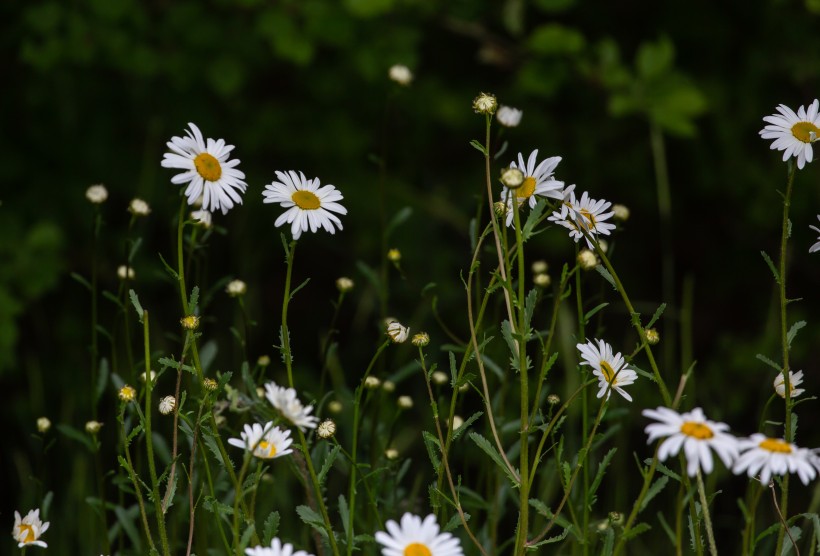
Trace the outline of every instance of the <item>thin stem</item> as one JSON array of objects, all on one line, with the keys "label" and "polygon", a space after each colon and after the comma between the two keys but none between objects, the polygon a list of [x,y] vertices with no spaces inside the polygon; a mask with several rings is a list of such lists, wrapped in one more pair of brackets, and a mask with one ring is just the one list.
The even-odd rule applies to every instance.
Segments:
[{"label": "thin stem", "polygon": [[697,488],[701,505],[702,514],[706,529],[708,543],[711,556],[717,556],[717,552],[710,514],[708,507],[708,503],[705,492],[705,488],[700,469],[698,469],[696,474]]},{"label": "thin stem", "polygon": [[152,553],[156,552],[156,549],[148,520],[142,494],[142,487],[139,482],[135,473],[132,459],[130,454],[128,436],[125,431],[124,408],[120,413],[120,419],[125,458],[128,465],[127,469],[129,478],[131,480],[137,500],[139,509],[144,532],[149,544]]},{"label": "thin stem", "polygon": [[239,509],[240,503],[244,498],[244,488],[243,483],[254,451],[267,433],[267,428],[256,444],[248,447],[243,458],[243,463],[238,478],[238,483],[240,486],[236,489],[235,494],[233,512],[233,524],[232,528],[234,549],[236,556],[242,556],[243,553],[240,545],[239,518]]},{"label": "thin stem", "polygon": [[286,248],[286,276],[282,310],[281,340],[282,344],[282,352],[285,363],[287,374],[289,387],[294,388],[292,369],[292,357],[290,349],[289,332],[287,321],[288,310],[291,293],[290,294],[292,275],[293,261],[295,256],[296,240],[293,240]]},{"label": "thin stem", "polygon": [[[586,343],[581,276],[581,272],[575,272],[575,287],[576,307],[578,330],[577,343]],[[589,520],[589,505],[587,501],[589,497],[589,474],[588,465],[583,465],[583,501],[584,499],[582,518],[582,535],[586,538]],[[589,413],[588,406],[588,396],[585,389],[581,394],[582,430],[582,445],[586,445],[587,439]],[[586,381],[588,374],[588,370],[587,366],[581,366],[582,377],[582,381]],[[583,542],[583,552],[584,556],[588,555],[588,542]],[[580,251],[578,244],[576,242],[575,249],[575,259],[578,260]]]},{"label": "thin stem", "polygon": [[163,513],[167,511],[172,497],[177,461],[179,407],[182,372],[182,367],[184,360],[184,356],[180,361],[180,366],[177,373],[177,377],[174,400],[174,417],[172,439],[171,467],[169,472],[169,476],[167,484],[166,493],[162,503]]}]

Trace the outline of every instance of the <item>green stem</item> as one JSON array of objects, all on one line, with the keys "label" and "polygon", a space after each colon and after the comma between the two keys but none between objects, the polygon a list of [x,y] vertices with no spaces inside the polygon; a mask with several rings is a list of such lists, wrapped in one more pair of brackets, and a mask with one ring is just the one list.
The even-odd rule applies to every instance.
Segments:
[{"label": "green stem", "polygon": [[134,467],[129,448],[128,436],[125,431],[124,410],[124,405],[120,415],[121,431],[125,457],[128,466],[127,470],[129,478],[133,485],[138,504],[144,532],[151,549],[151,553],[155,553],[156,551],[142,495],[142,487],[137,478]]},{"label": "green stem", "polygon": [[293,261],[295,256],[296,240],[293,240],[286,248],[286,276],[282,310],[281,338],[282,346],[282,351],[287,373],[289,387],[294,388],[292,369],[292,357],[290,349],[289,332],[287,321],[288,310],[291,293],[290,294],[292,275]]},{"label": "green stem", "polygon": [[701,509],[704,522],[706,529],[708,543],[711,556],[717,556],[717,552],[710,514],[708,507],[708,503],[705,492],[705,488],[700,469],[698,469],[696,477],[697,483],[697,488],[701,505]]},{"label": "green stem", "polygon": [[[586,343],[581,276],[580,270],[575,275],[576,308],[578,324],[578,334],[577,343]],[[583,499],[584,501],[582,519],[582,535],[585,540],[588,531],[589,515],[589,506],[587,502],[589,495],[589,474],[588,465],[583,464]],[[582,445],[586,445],[587,441],[588,421],[588,398],[587,391],[585,390],[581,393],[582,415]],[[581,366],[582,378],[582,382],[585,382],[588,376],[588,370],[587,366]],[[583,542],[583,552],[584,556],[588,555],[588,542]],[[578,260],[580,249],[576,242],[575,251],[575,259]]]},{"label": "green stem", "polygon": [[[239,487],[235,490],[235,495],[233,511],[233,526],[232,528],[234,549],[236,556],[243,556],[243,552],[240,545],[239,516],[240,512],[239,509],[240,503],[244,498],[244,493],[243,482],[252,458],[253,451],[258,447],[258,441],[254,446],[250,446],[245,453],[243,459],[243,463],[238,478]],[[260,442],[268,430],[266,429],[263,434],[260,438]]]}]

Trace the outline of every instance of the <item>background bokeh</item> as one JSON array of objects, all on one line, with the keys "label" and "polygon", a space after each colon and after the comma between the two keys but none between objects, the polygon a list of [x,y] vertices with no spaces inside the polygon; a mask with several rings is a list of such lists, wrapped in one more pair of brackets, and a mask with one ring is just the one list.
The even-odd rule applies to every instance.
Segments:
[{"label": "background bokeh", "polygon": [[[97,550],[80,536],[83,520],[65,509],[82,507],[91,488],[90,465],[78,443],[60,434],[47,454],[34,434],[38,415],[81,429],[89,416],[89,295],[70,273],[90,276],[93,211],[83,194],[93,182],[108,186],[99,261],[100,288],[116,294],[130,216],[125,209],[135,195],[148,201],[154,212],[130,232],[143,241],[133,261],[142,305],[156,308],[156,349],[174,349],[178,302],[158,255],[172,260],[179,191],[159,164],[167,140],[191,122],[234,145],[249,186],[242,206],[215,218],[217,226],[196,274],[215,302],[203,329],[222,340],[213,366],[233,370],[241,355],[226,328],[240,321],[221,291],[228,276],[248,281],[252,328],[250,356],[275,355],[284,267],[277,208],[262,205],[261,191],[277,170],[298,169],[342,190],[349,212],[342,233],[307,235],[296,253],[296,281],[312,278],[292,308],[297,364],[308,370],[331,315],[335,277],[349,274],[359,286],[341,316],[339,358],[354,384],[376,345],[380,307],[362,269],[380,267],[382,218],[413,209],[388,240],[402,252],[403,277],[393,272],[388,313],[445,341],[430,311],[433,293],[447,325],[464,338],[467,330],[460,274],[470,263],[469,223],[483,199],[483,160],[468,142],[483,137],[483,121],[469,105],[482,90],[525,112],[520,127],[503,131],[499,164],[537,148],[543,156],[563,156],[555,176],[597,197],[629,206],[632,216],[615,240],[614,264],[642,313],[650,314],[665,300],[668,318],[660,327],[665,375],[672,378],[696,359],[695,383],[687,405],[702,405],[712,419],[727,421],[741,434],[751,433],[772,387],[773,372],[754,355],[779,359],[776,289],[760,250],[776,258],[786,166],[757,134],[777,104],[806,105],[818,96],[820,5],[817,0],[606,2],[575,0],[375,0],[35,1],[0,5],[3,89],[0,107],[0,384],[4,430],[0,522],[11,525],[13,511],[39,505],[44,491],[56,491],[51,521],[76,519],[52,526],[53,554]],[[816,321],[820,257],[808,254],[820,201],[817,164],[810,164],[795,177],[789,286],[792,319],[809,321],[792,346],[793,368],[804,370],[809,395],[820,387]],[[726,538],[736,534],[743,481],[724,476],[716,525]],[[553,230],[532,240],[529,257],[548,260],[554,275],[574,251],[564,234]],[[652,137],[665,151],[671,190],[671,218],[659,215]],[[607,339],[629,352],[635,340],[617,298],[605,319]],[[820,446],[816,400],[799,406],[801,445]],[[408,88],[387,79],[389,66],[406,63],[416,76]],[[638,420],[641,407],[659,403],[648,387],[627,410]],[[117,310],[101,297],[101,326],[114,331]],[[114,442],[114,398],[99,407]],[[795,494],[794,508],[810,508],[815,497],[812,489]],[[618,438],[640,451],[644,437],[638,428]],[[404,365],[414,357],[409,350],[391,355],[387,365]],[[628,502],[635,494],[621,491],[602,512]],[[663,291],[664,251],[674,268]],[[635,473],[626,448],[618,472]],[[315,387],[307,371],[296,381],[305,391]],[[385,197],[378,193],[382,166]],[[430,419],[420,402],[418,419]]]}]

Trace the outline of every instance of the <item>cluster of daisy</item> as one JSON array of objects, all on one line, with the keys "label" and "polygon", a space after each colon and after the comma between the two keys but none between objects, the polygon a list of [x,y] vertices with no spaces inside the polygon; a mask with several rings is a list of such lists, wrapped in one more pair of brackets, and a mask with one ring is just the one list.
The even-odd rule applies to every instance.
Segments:
[{"label": "cluster of daisy", "polygon": [[[796,157],[798,169],[803,169],[806,163],[810,163],[813,159],[813,145],[820,137],[820,102],[816,98],[808,107],[800,106],[796,112],[781,103],[777,108],[777,113],[763,118],[767,125],[759,133],[762,139],[773,140],[770,149],[783,151],[783,162]],[[820,250],[820,236],[817,241],[809,250],[810,254]],[[809,227],[820,235],[820,230],[815,226]],[[820,221],[820,213],[816,216]]]},{"label": "cluster of daisy", "polygon": [[[246,190],[245,174],[237,168],[240,160],[229,158],[235,146],[226,144],[223,139],[205,139],[197,126],[191,122],[184,137],[173,136],[167,144],[170,151],[165,154],[161,163],[162,167],[183,170],[171,179],[172,184],[187,185],[184,191],[188,204],[194,206],[201,204],[201,209],[191,213],[191,218],[207,228],[212,224],[212,212],[221,211],[224,215],[237,204],[242,204],[242,195]],[[298,239],[303,231],[316,232],[320,227],[332,234],[342,229],[342,223],[336,214],[344,215],[348,211],[339,203],[344,197],[333,185],[322,186],[318,178],[309,179],[301,172],[275,172],[277,180],[265,186],[263,203],[278,203],[287,210],[275,220],[275,226],[290,224],[293,238]]]}]

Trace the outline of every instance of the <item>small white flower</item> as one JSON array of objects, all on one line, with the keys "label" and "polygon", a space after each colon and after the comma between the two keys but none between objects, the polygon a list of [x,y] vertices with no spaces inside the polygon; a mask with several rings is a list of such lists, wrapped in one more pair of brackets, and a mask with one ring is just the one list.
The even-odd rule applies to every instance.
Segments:
[{"label": "small white flower", "polygon": [[588,249],[583,249],[579,251],[577,259],[579,266],[584,270],[591,270],[598,266],[599,262],[597,255],[592,251]]},{"label": "small white flower", "polygon": [[120,265],[117,269],[117,275],[120,280],[133,280],[135,277],[135,272],[133,268],[125,265]]},{"label": "small white flower", "polygon": [[396,386],[394,382],[389,380],[385,380],[382,384],[382,389],[386,392],[391,393],[395,391]]},{"label": "small white flower", "polygon": [[398,458],[399,454],[398,450],[394,448],[388,448],[385,452],[385,457],[390,460],[394,460]]},{"label": "small white flower", "polygon": [[272,459],[292,453],[288,446],[292,445],[291,430],[284,430],[274,426],[274,422],[268,422],[264,425],[257,423],[244,425],[244,431],[240,433],[241,439],[233,438],[228,439],[229,444],[252,452],[254,456],[263,459]]},{"label": "small white flower", "polygon": [[531,267],[533,274],[540,274],[548,272],[548,263],[543,260],[537,260],[532,263]]},{"label": "small white flower", "polygon": [[452,419],[452,430],[455,431],[459,429],[464,423],[464,419],[460,416],[458,415],[454,415]]},{"label": "small white flower", "polygon": [[367,376],[364,381],[364,387],[370,389],[374,389],[378,388],[381,384],[380,379],[374,376]]},{"label": "small white flower", "polygon": [[[150,378],[152,382],[154,382],[156,378],[157,374],[155,371],[151,370],[150,373]],[[142,382],[146,382],[146,374],[144,371],[139,377]]]},{"label": "small white flower", "polygon": [[409,409],[413,407],[413,400],[411,396],[403,395],[398,398],[397,403],[399,408],[404,409]]},{"label": "small white flower", "polygon": [[279,203],[281,207],[288,209],[275,220],[274,225],[278,227],[285,223],[290,224],[293,238],[297,240],[304,231],[316,232],[319,228],[323,228],[333,235],[336,228],[342,231],[342,223],[334,213],[345,215],[347,211],[338,201],[344,199],[342,195],[332,184],[321,187],[318,177],[308,181],[302,172],[297,173],[293,171],[285,172],[275,171],[279,180],[265,186],[263,203]]},{"label": "small white flower", "polygon": [[341,293],[345,293],[353,289],[354,285],[353,280],[347,277],[341,277],[336,280],[336,287]]},{"label": "small white flower", "polygon": [[46,417],[39,417],[36,422],[38,432],[43,434],[47,432],[51,427],[51,421]]},{"label": "small white flower", "polygon": [[[815,252],[820,251],[820,237],[818,237],[818,242],[813,245],[812,246],[809,250],[810,254]],[[809,227],[813,230],[819,234],[820,234],[820,228],[816,227],[817,226],[810,225]],[[820,220],[820,214],[817,215],[818,220]]]},{"label": "small white flower", "polygon": [[147,202],[139,198],[135,198],[131,200],[128,209],[129,212],[136,216],[147,216],[151,211],[151,210]]},{"label": "small white flower", "polygon": [[512,225],[514,218],[513,210],[514,206],[512,203],[514,199],[521,205],[527,203],[531,209],[535,207],[539,197],[562,199],[564,182],[553,179],[553,172],[562,159],[558,156],[547,158],[537,164],[538,148],[530,154],[525,164],[522,153],[518,153],[518,162],[513,161],[509,167],[519,169],[524,175],[524,181],[519,187],[512,189],[502,186],[501,200],[507,204],[506,226]]},{"label": "small white flower", "polygon": [[402,517],[400,523],[389,519],[385,525],[387,532],[379,531],[375,533],[376,542],[383,546],[382,556],[463,556],[463,551],[459,539],[450,533],[440,533],[440,528],[433,513],[427,516],[423,520],[419,517],[406,512]]},{"label": "small white flower", "polygon": [[711,449],[716,452],[727,468],[731,468],[738,455],[738,440],[726,432],[730,428],[726,424],[707,420],[701,408],[697,408],[682,414],[665,407],[659,407],[655,410],[649,409],[643,410],[642,415],[660,421],[649,425],[644,430],[649,436],[647,443],[651,443],[658,438],[666,437],[660,446],[658,453],[659,460],[664,461],[670,456],[676,456],[683,447],[687,462],[687,472],[689,476],[695,476],[699,468],[708,475],[714,467]]},{"label": "small white flower", "polygon": [[551,283],[551,278],[548,274],[544,273],[539,273],[534,275],[533,280],[534,285],[538,287],[543,288],[549,287]]},{"label": "small white flower", "polygon": [[523,111],[509,106],[501,105],[496,114],[496,118],[499,123],[507,127],[517,127],[522,119]]},{"label": "small white flower", "polygon": [[319,419],[315,416],[310,414],[313,409],[312,405],[304,407],[298,398],[295,389],[282,387],[278,386],[275,382],[271,381],[264,385],[266,393],[265,396],[274,408],[280,411],[281,415],[298,427],[304,432],[308,428],[312,429],[317,427]]},{"label": "small white flower", "polygon": [[756,433],[747,439],[738,439],[738,446],[741,453],[737,458],[732,471],[736,474],[742,474],[745,470],[750,478],[760,474],[760,479],[764,486],[768,484],[771,475],[783,476],[787,473],[797,473],[802,483],[806,485],[817,476],[817,471],[812,464],[813,456],[810,450],[798,447],[781,439],[769,438],[762,434]]},{"label": "small white flower", "polygon": [[568,202],[565,198],[561,209],[552,213],[548,220],[556,223],[570,230],[570,237],[577,243],[579,239],[585,238],[589,248],[594,249],[593,243],[585,235],[596,236],[600,234],[609,235],[611,230],[615,229],[615,225],[605,222],[614,215],[614,211],[604,212],[610,207],[611,203],[603,200],[597,200],[590,198],[587,192],[583,193],[581,198],[577,199],[573,191]]},{"label": "small white flower", "polygon": [[[803,371],[794,372],[790,371],[789,372],[790,397],[794,398],[801,394],[806,390],[799,388],[795,388],[803,382]],[[785,399],[785,383],[783,373],[778,373],[774,379],[773,386],[776,392],[780,397]]]},{"label": "small white flower", "polygon": [[39,509],[30,510],[23,519],[18,511],[14,511],[15,521],[12,533],[14,540],[18,542],[18,547],[35,546],[46,548],[48,544],[38,538],[49,529],[50,522],[42,522],[39,516]]},{"label": "small white flower", "polygon": [[769,148],[783,151],[783,162],[792,157],[796,157],[798,169],[802,169],[807,162],[811,162],[813,158],[812,143],[816,141],[820,132],[820,118],[818,101],[816,98],[807,109],[800,105],[797,113],[781,103],[776,110],[780,113],[764,117],[763,120],[768,123],[759,133],[763,139],[774,139]]},{"label": "small white flower", "polygon": [[253,548],[246,548],[245,551],[246,556],[314,556],[303,550],[294,551],[294,546],[288,543],[283,543],[276,537],[272,539],[270,547],[264,547],[260,545]]},{"label": "small white flower", "polygon": [[434,371],[431,378],[434,383],[438,385],[442,385],[446,384],[450,382],[450,378],[445,372],[441,371]]},{"label": "small white flower", "polygon": [[100,430],[103,425],[104,424],[95,420],[90,421],[86,422],[85,427],[86,432],[90,434],[97,434]]},{"label": "small white flower", "polygon": [[203,208],[211,213],[220,209],[224,215],[236,204],[243,204],[240,194],[245,192],[247,185],[243,180],[245,175],[235,167],[241,162],[237,159],[229,160],[229,155],[235,146],[226,144],[223,139],[214,140],[210,138],[205,141],[202,134],[196,125],[189,123],[190,130],[186,130],[186,137],[172,137],[167,146],[172,152],[165,153],[161,165],[166,168],[172,168],[185,170],[171,179],[172,184],[187,184],[185,195],[190,206],[202,195]]},{"label": "small white flower", "polygon": [[612,390],[616,391],[628,401],[632,401],[632,397],[620,387],[633,384],[637,378],[637,373],[633,370],[628,368],[621,353],[613,353],[612,346],[602,340],[591,340],[584,344],[580,343],[576,345],[583,358],[581,365],[591,366],[593,373],[599,379],[599,391],[596,397],[601,398],[606,394],[608,400]]},{"label": "small white flower", "polygon": [[246,283],[241,280],[235,279],[228,283],[226,287],[226,292],[229,296],[234,297],[238,297],[243,295],[247,292],[247,287]]},{"label": "small white flower", "polygon": [[212,215],[210,211],[204,210],[198,210],[190,212],[190,219],[195,221],[201,226],[207,229],[211,227],[213,223]]},{"label": "small white flower", "polygon": [[410,329],[404,326],[400,323],[396,321],[388,323],[387,330],[387,334],[394,343],[401,343],[405,342],[408,338]]},{"label": "small white flower", "polygon": [[630,216],[630,211],[628,207],[622,204],[616,204],[612,206],[613,218],[617,221],[623,222],[628,220]]},{"label": "small white flower", "polygon": [[389,78],[393,81],[403,86],[408,86],[412,81],[414,76],[411,71],[406,65],[396,64],[389,68]]},{"label": "small white flower", "polygon": [[108,192],[104,185],[100,184],[89,186],[89,188],[86,191],[86,196],[87,200],[93,204],[100,204],[106,201],[108,197]]},{"label": "small white flower", "polygon": [[167,415],[173,412],[176,406],[176,398],[172,395],[162,397],[159,403],[159,412],[164,415]]}]

